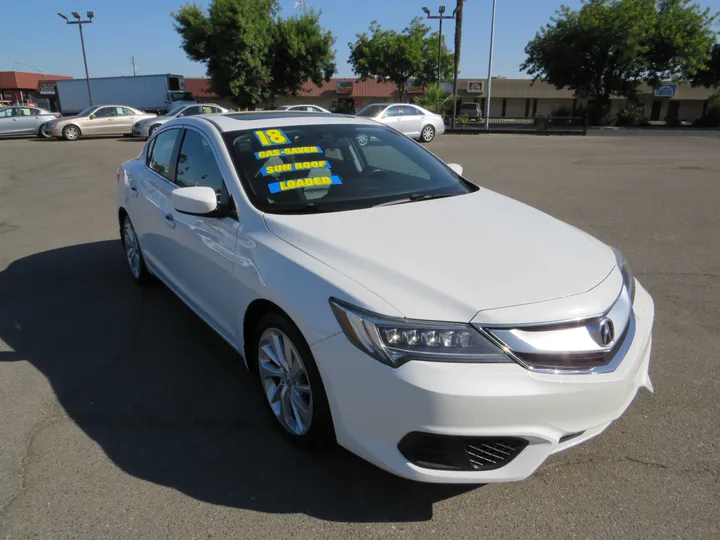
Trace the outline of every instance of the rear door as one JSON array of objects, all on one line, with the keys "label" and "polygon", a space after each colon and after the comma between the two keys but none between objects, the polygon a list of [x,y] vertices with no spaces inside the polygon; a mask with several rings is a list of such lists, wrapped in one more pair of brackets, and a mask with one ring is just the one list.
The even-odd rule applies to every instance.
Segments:
[{"label": "rear door", "polygon": [[138,113],[130,108],[124,107],[118,107],[122,110],[122,115],[117,117],[118,124],[118,128],[122,130],[118,133],[127,134],[131,134],[132,130],[132,127],[136,121],[140,119]]},{"label": "rear door", "polygon": [[39,120],[38,115],[33,116],[33,109],[28,107],[15,107],[12,112],[13,126],[13,134],[28,134],[37,132]]}]

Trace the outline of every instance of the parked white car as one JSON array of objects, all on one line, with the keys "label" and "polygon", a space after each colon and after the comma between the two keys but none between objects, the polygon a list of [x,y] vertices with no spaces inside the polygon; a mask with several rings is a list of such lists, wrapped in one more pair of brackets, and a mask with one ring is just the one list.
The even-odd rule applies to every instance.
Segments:
[{"label": "parked white car", "polygon": [[[118,223],[131,274],[140,285],[158,277],[241,355],[258,380],[275,423],[288,439],[307,448],[334,441],[367,460],[399,476],[424,482],[479,483],[521,480],[534,472],[550,455],[597,436],[626,410],[640,387],[652,388],[648,372],[654,311],[653,300],[633,276],[621,253],[579,230],[530,207],[466,181],[458,164],[447,164],[400,133],[368,119],[337,115],[301,115],[261,112],[180,118],[168,122],[151,137],[141,154],[118,169],[117,199]],[[358,134],[370,136],[366,146],[358,144]]]},{"label": "parked white car", "polygon": [[[445,126],[442,116],[431,112],[417,105],[405,104],[388,104],[381,103],[369,105],[357,112],[357,116],[371,118],[393,128],[410,137],[426,143],[432,142],[436,135],[445,133]],[[369,140],[366,136],[361,136],[358,142],[362,145],[367,144]]]},{"label": "parked white car", "polygon": [[216,114],[225,113],[230,111],[218,105],[210,103],[205,104],[186,104],[177,106],[164,115],[137,121],[132,128],[132,137],[147,138],[157,129],[166,122],[176,118],[184,117],[202,114]]},{"label": "parked white car", "polygon": [[285,105],[277,107],[278,108],[274,110],[283,111],[290,111],[303,112],[330,113],[331,111],[316,105],[310,104],[299,104],[297,105]]}]

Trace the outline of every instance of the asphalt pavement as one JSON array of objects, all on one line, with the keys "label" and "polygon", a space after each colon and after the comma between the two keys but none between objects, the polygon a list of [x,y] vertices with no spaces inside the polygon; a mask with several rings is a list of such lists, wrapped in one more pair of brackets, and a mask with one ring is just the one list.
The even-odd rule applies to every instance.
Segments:
[{"label": "asphalt pavement", "polygon": [[[269,421],[257,381],[245,371],[235,353],[162,285],[140,290],[130,280],[120,246],[114,198],[118,164],[139,154],[142,142],[112,138],[65,142],[35,139],[0,140],[0,539],[128,538],[334,538],[581,538],[720,538],[720,385],[719,381],[720,333],[720,137],[589,134],[587,138],[507,135],[439,137],[429,148],[447,161],[462,163],[467,178],[552,214],[621,249],[639,279],[655,299],[657,313],[651,374],[656,394],[642,390],[627,412],[600,437],[553,457],[525,482],[475,487],[424,485],[398,479],[337,448],[315,456],[287,445]],[[493,259],[491,231],[465,231],[469,249],[487,250],[488,264],[523,264],[532,273],[534,261]],[[460,269],[472,281],[475,268]]]}]

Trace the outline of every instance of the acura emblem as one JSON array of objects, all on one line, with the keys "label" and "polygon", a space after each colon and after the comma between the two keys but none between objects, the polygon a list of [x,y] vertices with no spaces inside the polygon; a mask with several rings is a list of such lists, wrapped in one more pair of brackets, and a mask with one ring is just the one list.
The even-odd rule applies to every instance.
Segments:
[{"label": "acura emblem", "polygon": [[601,343],[605,346],[609,345],[613,342],[614,338],[614,328],[613,324],[611,320],[606,318],[600,322],[599,331]]}]

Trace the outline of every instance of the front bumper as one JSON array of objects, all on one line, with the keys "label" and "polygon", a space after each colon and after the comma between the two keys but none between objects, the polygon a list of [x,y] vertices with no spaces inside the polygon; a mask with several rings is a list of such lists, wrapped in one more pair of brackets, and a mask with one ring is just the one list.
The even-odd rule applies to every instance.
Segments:
[{"label": "front bumper", "polygon": [[[457,364],[411,361],[397,369],[390,368],[366,355],[351,344],[343,334],[338,334],[311,347],[323,378],[339,444],[376,465],[399,476],[419,481],[442,483],[479,483],[517,481],[528,477],[552,454],[578,444],[600,433],[626,410],[640,387],[652,388],[648,374],[654,314],[653,300],[638,283],[634,307],[636,322],[635,337],[623,360],[612,373],[587,375],[537,374],[515,364]],[[494,470],[473,471],[440,470],[416,466],[398,450],[398,443],[410,432],[469,437],[517,437],[528,441],[527,446],[509,463]],[[564,443],[559,440],[569,435],[577,435]]]},{"label": "front bumper", "polygon": [[149,125],[140,125],[134,124],[132,130],[132,136],[140,138],[148,138],[149,134]]}]

